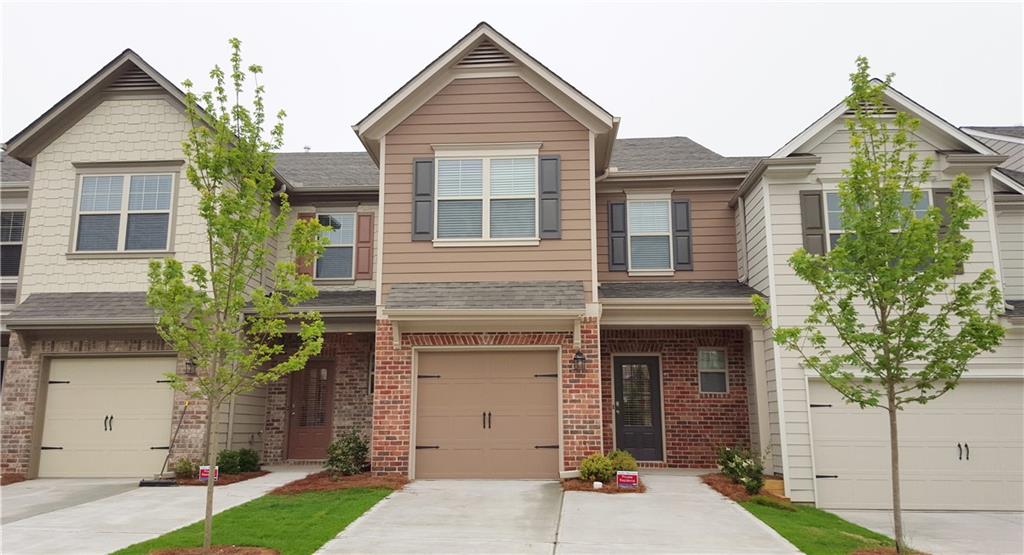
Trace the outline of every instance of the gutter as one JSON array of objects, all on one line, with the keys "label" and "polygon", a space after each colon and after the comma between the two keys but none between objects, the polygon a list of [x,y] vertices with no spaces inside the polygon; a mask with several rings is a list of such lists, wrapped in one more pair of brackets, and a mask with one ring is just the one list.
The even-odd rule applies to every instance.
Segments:
[{"label": "gutter", "polygon": [[389,309],[385,307],[384,311],[390,320],[448,319],[456,318],[473,319],[542,319],[579,318],[585,316],[585,309],[538,309],[534,308],[518,309],[449,309],[437,308],[415,309]]},{"label": "gutter", "polygon": [[668,170],[640,171],[608,171],[605,181],[612,182],[620,180],[651,180],[681,178],[703,177],[723,179],[727,178],[740,179],[748,175],[749,169],[721,167]]}]

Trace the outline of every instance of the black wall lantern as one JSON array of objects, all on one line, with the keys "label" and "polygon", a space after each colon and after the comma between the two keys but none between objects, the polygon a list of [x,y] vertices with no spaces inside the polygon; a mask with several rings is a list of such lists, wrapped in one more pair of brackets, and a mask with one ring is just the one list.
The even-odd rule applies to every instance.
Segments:
[{"label": "black wall lantern", "polygon": [[579,350],[577,350],[573,358],[573,366],[576,371],[583,371],[585,368],[586,359],[583,353]]},{"label": "black wall lantern", "polygon": [[189,376],[193,376],[197,375],[197,365],[193,359],[190,358],[185,361],[185,375]]}]

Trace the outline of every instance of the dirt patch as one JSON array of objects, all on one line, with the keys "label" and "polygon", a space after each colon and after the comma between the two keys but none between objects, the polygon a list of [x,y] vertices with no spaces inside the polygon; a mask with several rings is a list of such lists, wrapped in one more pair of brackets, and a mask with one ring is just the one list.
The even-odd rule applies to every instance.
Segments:
[{"label": "dirt patch", "polygon": [[646,487],[641,480],[636,488],[620,488],[614,483],[607,483],[600,489],[594,489],[592,482],[582,480],[575,478],[562,480],[562,486],[564,491],[575,491],[601,493],[609,494],[630,493],[645,493]]},{"label": "dirt patch", "polygon": [[25,476],[20,474],[6,474],[1,476],[0,477],[0,486],[12,484],[27,480]]},{"label": "dirt patch", "polygon": [[[269,474],[269,471],[263,470],[258,471],[248,472],[234,474],[221,474],[215,483],[215,486],[224,486],[259,477]],[[201,481],[197,478],[191,478],[187,479],[181,478],[176,478],[177,484],[181,486],[207,486],[206,481]],[[225,546],[229,548],[234,546]]]},{"label": "dirt patch", "polygon": [[373,476],[369,473],[363,473],[350,476],[341,476],[333,477],[325,471],[307,476],[279,487],[272,491],[271,494],[286,495],[316,491],[329,491],[360,488],[385,488],[393,490],[398,490],[408,483],[407,479],[397,476]]},{"label": "dirt patch", "polygon": [[202,547],[184,548],[167,548],[150,551],[148,555],[257,555],[279,555],[278,551],[270,548],[250,546],[218,546],[214,545],[209,551],[204,551]]}]

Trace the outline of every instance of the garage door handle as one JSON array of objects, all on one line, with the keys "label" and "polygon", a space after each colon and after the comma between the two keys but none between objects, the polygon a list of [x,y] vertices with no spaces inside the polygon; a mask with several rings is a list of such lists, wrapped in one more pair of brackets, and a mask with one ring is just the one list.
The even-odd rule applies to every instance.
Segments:
[{"label": "garage door handle", "polygon": [[970,460],[970,453],[969,446],[965,441],[964,446],[966,454],[966,460]]},{"label": "garage door handle", "polygon": [[110,416],[109,415],[105,417],[104,422],[104,431],[108,431],[108,428]]},{"label": "garage door handle", "polygon": [[492,426],[492,416],[491,412],[487,412],[487,427],[489,430]]},{"label": "garage door handle", "polygon": [[487,425],[486,414],[486,410],[484,413],[483,411],[481,415],[482,417],[482,428],[485,429],[486,429]]},{"label": "garage door handle", "polygon": [[957,445],[958,449],[958,460],[963,460],[963,450],[962,446],[959,442]]},{"label": "garage door handle", "polygon": [[113,429],[113,427],[114,415],[110,415],[109,420],[109,430],[112,431]]}]

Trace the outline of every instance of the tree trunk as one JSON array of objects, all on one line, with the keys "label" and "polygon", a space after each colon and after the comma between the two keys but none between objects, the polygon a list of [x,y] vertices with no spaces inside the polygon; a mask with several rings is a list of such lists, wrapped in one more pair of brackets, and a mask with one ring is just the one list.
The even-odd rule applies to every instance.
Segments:
[{"label": "tree trunk", "polygon": [[204,551],[209,552],[211,548],[212,534],[213,501],[214,497],[216,451],[214,443],[216,436],[215,428],[217,411],[212,398],[207,397],[206,440],[206,463],[210,469],[206,490],[206,496],[203,545]]},{"label": "tree trunk", "polygon": [[901,509],[900,477],[899,466],[899,450],[895,386],[891,384],[887,387],[890,442],[891,476],[894,534],[897,552],[902,555],[907,552],[904,542]]}]

